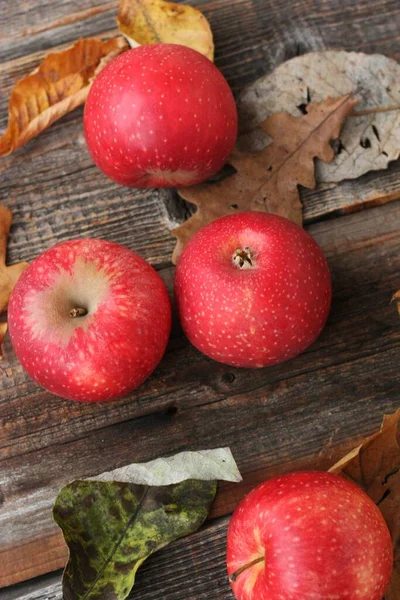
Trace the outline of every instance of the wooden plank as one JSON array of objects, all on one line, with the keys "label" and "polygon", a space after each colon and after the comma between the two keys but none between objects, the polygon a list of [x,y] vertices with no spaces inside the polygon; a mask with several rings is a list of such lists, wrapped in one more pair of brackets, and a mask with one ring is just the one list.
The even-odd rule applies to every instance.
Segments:
[{"label": "wooden plank", "polygon": [[[155,265],[169,262],[174,242],[169,232],[176,223],[170,211],[166,209],[168,193],[131,191],[108,180],[94,167],[87,151],[82,131],[82,109],[78,109],[12,155],[0,160],[0,201],[10,206],[15,211],[14,236],[10,249],[10,260],[30,259],[53,243],[75,235],[104,237],[130,246]],[[310,0],[293,5],[275,0],[248,5],[237,1],[233,6],[226,0],[214,0],[200,6],[210,18],[215,33],[217,49],[216,61],[236,91],[257,77],[269,71],[283,60],[304,51],[346,44],[347,48],[382,52],[399,58],[400,35],[394,24],[400,19],[400,10],[397,2],[380,0],[372,15],[369,1],[364,1],[344,8],[339,0],[330,0],[328,14],[321,14],[319,2]],[[8,97],[15,81],[37,66],[50,47],[58,49],[74,40],[77,35],[115,35],[114,18],[116,12],[109,2],[102,3],[83,0],[78,6],[69,0],[55,2],[49,19],[47,2],[34,3],[30,0],[3,4],[0,10],[0,91],[0,127],[6,127]],[[302,193],[306,223],[400,198],[399,161],[387,171],[366,175],[361,179]],[[368,13],[368,30],[360,25]]]},{"label": "wooden plank", "polygon": [[73,0],[59,0],[51,3],[51,8],[46,0],[35,2],[31,0],[20,0],[16,2],[2,2],[0,8],[0,56],[3,61],[24,56],[52,48],[59,45],[71,44],[79,37],[87,37],[110,30],[116,30],[117,1],[82,0],[79,4]]},{"label": "wooden plank", "polygon": [[392,201],[400,199],[400,160],[389,165],[388,170],[368,173],[358,179],[344,181],[339,184],[321,184],[314,190],[301,189],[300,194],[304,209],[303,211],[304,221],[307,224],[333,217],[360,211],[382,205]]},{"label": "wooden plank", "polygon": [[[305,0],[294,2],[290,0],[271,0],[250,3],[237,1],[233,3],[223,0],[192,0],[190,4],[199,7],[210,20],[215,35],[217,60],[225,71],[232,85],[237,88],[263,74],[280,62],[300,52],[320,48],[324,45],[331,48],[345,47],[350,50],[385,53],[399,59],[400,53],[398,42],[399,7],[397,0],[377,0],[372,7],[370,0],[360,0],[356,3],[350,2],[344,4],[339,0],[330,0],[321,6],[320,0]],[[116,3],[106,0],[59,0],[52,2],[50,11],[47,0],[17,0],[13,2],[2,2],[0,6],[0,57],[3,61],[19,57],[62,44],[71,43],[78,36],[88,36],[115,28]]]},{"label": "wooden plank", "polygon": [[[378,426],[383,412],[394,410],[398,403],[398,384],[396,380],[400,355],[399,320],[395,308],[389,304],[391,294],[399,286],[400,248],[400,204],[393,203],[380,208],[314,225],[309,229],[326,252],[334,277],[334,304],[328,324],[318,341],[302,355],[283,365],[255,371],[227,367],[204,358],[176,331],[167,355],[154,375],[138,391],[115,403],[88,406],[62,401],[40,389],[23,374],[7,345],[5,366],[9,373],[8,386],[0,392],[1,444],[0,489],[3,497],[2,546],[0,585],[18,581],[28,572],[45,572],[44,556],[53,567],[62,565],[62,541],[52,537],[57,531],[51,520],[51,505],[59,486],[74,478],[86,476],[130,462],[146,460],[182,450],[230,445],[245,479],[242,485],[225,485],[212,513],[215,517],[229,513],[243,494],[268,475],[302,465],[316,455],[326,461],[360,434],[370,432]],[[23,551],[27,543],[29,547],[30,559]],[[170,279],[169,269],[163,274]]]}]

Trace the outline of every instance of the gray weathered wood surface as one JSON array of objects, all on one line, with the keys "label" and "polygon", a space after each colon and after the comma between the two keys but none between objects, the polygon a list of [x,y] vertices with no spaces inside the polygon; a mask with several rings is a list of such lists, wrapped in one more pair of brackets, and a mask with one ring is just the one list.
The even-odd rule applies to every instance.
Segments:
[{"label": "gray weathered wood surface", "polygon": [[[222,484],[207,526],[193,537],[178,542],[152,558],[139,574],[135,597],[140,598],[232,598],[224,573],[224,539],[229,514],[246,491],[268,476],[285,470],[315,465],[325,467],[379,425],[383,413],[395,410],[399,404],[400,320],[389,298],[400,286],[400,186],[400,161],[384,171],[367,175],[358,180],[303,193],[305,222],[327,254],[334,280],[334,301],[328,324],[318,341],[306,353],[283,365],[253,372],[226,367],[208,360],[191,347],[176,323],[166,356],[152,377],[137,391],[115,403],[87,406],[63,401],[42,390],[24,374],[7,339],[0,386],[0,586],[6,586],[62,567],[66,549],[50,515],[52,500],[62,483],[129,463],[183,450],[230,445],[244,477],[243,485]],[[170,193],[154,191],[140,192],[116,186],[95,169],[86,149],[81,126],[82,112],[79,108],[13,155],[0,160],[0,201],[13,209],[14,219],[9,248],[9,261],[29,260],[56,242],[79,236],[97,236],[127,245],[147,258],[161,273],[170,287],[173,274],[169,261],[174,242],[168,230],[186,211]],[[287,0],[211,0],[206,3],[195,2],[211,21],[215,36],[217,62],[237,94],[248,83],[286,59],[309,50],[335,47],[386,54],[400,60],[400,8],[397,0],[346,2],[339,0],[304,0],[294,3]],[[64,47],[80,36],[114,36],[115,3],[96,0],[5,0],[0,3],[0,128],[5,128],[8,96],[15,81],[34,67],[50,49]],[[58,575],[2,590],[0,598],[60,598]]]}]

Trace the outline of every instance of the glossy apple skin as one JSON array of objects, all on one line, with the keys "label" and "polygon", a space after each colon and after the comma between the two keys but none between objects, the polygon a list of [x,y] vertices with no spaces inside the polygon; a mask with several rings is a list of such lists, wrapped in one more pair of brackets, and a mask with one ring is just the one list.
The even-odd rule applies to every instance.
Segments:
[{"label": "glossy apple skin", "polygon": [[391,537],[382,515],[371,499],[356,485],[341,477],[327,473],[310,471],[293,473],[271,479],[255,488],[239,505],[233,515],[228,529],[227,562],[229,575],[258,556],[264,556],[265,560],[243,571],[231,585],[237,600],[358,600],[382,600],[392,572],[393,556]]},{"label": "glossy apple skin", "polygon": [[[171,306],[164,283],[153,268],[144,260],[126,247],[99,239],[79,239],[58,244],[43,253],[30,264],[17,283],[11,297],[8,312],[9,331],[16,355],[29,375],[47,390],[68,399],[88,402],[101,401],[122,396],[137,387],[149,376],[163,356],[171,329]],[[69,310],[82,306],[89,312],[84,316],[70,318]]]},{"label": "glossy apple skin", "polygon": [[[257,212],[244,212],[218,219],[200,230],[185,247],[177,265],[175,280],[175,295],[182,325],[189,340],[203,353],[215,360],[238,367],[263,367],[286,361],[306,349],[317,337],[325,324],[331,304],[331,279],[328,265],[322,251],[310,235],[291,221],[278,216]],[[250,248],[252,267],[242,268],[232,262],[235,250]]]},{"label": "glossy apple skin", "polygon": [[94,161],[103,172],[119,184],[141,188],[185,186],[201,182],[217,172],[226,162],[233,148],[237,135],[237,111],[232,93],[224,77],[211,61],[196,51],[179,45],[169,44],[144,45],[123,53],[103,69],[94,81],[85,104],[84,127],[87,144]]}]

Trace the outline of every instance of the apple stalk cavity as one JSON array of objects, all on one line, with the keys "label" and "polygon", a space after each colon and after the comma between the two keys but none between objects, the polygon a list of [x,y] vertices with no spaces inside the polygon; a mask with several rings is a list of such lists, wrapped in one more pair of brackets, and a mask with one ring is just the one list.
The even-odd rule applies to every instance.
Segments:
[{"label": "apple stalk cavity", "polygon": [[232,257],[232,262],[241,269],[250,269],[253,265],[251,249],[247,247],[243,249],[240,248],[236,249]]}]

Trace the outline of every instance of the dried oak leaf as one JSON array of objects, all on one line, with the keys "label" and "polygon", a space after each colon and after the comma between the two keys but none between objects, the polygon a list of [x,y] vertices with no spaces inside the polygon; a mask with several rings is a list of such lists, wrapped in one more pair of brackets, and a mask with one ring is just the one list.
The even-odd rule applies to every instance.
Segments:
[{"label": "dried oak leaf", "polygon": [[285,62],[268,74],[246,87],[239,98],[238,105],[242,131],[247,133],[247,142],[252,149],[261,141],[254,138],[251,132],[270,115],[283,110],[295,115],[301,114],[306,104],[322,101],[327,96],[339,97],[351,91],[361,100],[356,114],[347,120],[340,136],[340,144],[334,160],[328,164],[316,163],[316,178],[318,182],[339,182],[345,179],[354,179],[369,171],[387,168],[390,161],[396,160],[400,155],[400,66],[399,62],[382,55],[332,50],[307,53]]},{"label": "dried oak leaf", "polygon": [[[11,211],[0,204],[0,312],[3,312],[7,307],[11,293],[15,285],[21,274],[28,265],[25,261],[10,266],[6,266],[6,260],[7,240],[11,224],[12,216]],[[7,330],[7,324],[3,322],[0,325],[0,360],[2,356],[1,346]]]},{"label": "dried oak leaf", "polygon": [[117,20],[120,31],[125,36],[132,47],[159,42],[180,44],[196,50],[213,61],[214,50],[213,37],[209,23],[200,11],[190,6],[158,0],[120,0],[119,11]]},{"label": "dried oak leaf", "polygon": [[386,521],[392,536],[394,553],[394,569],[391,582],[383,600],[400,600],[400,453],[398,424],[400,416],[400,409],[393,414],[384,416],[380,431],[364,440],[360,445],[343,458],[330,469],[331,472],[343,474],[361,486],[379,507]]},{"label": "dried oak leaf", "polygon": [[391,302],[396,302],[397,304],[397,309],[400,316],[400,290],[393,294],[393,295],[391,299]]},{"label": "dried oak leaf", "polygon": [[50,53],[36,70],[18,82],[13,89],[9,104],[9,111],[8,128],[0,140],[0,156],[5,156],[35,137],[54,122],[78,106],[84,103],[88,93],[91,81],[107,62],[128,47],[123,37],[119,37],[106,41],[102,41],[90,38],[78,40],[72,47],[62,51]]},{"label": "dried oak leaf", "polygon": [[221,216],[247,210],[268,212],[284,216],[299,224],[302,224],[302,210],[298,190],[298,184],[312,189],[315,187],[314,158],[318,158],[325,162],[331,161],[335,155],[329,141],[338,137],[345,118],[358,101],[349,94],[337,99],[328,98],[319,104],[312,104],[307,107],[307,113],[298,118],[283,112],[274,114],[260,124],[260,131],[273,138],[273,142],[258,152],[245,152],[236,146],[229,162],[236,169],[236,173],[216,183],[207,182],[191,187],[178,189],[180,196],[198,207],[197,212],[171,233],[178,239],[171,261],[175,264],[184,246],[198,229]]}]

